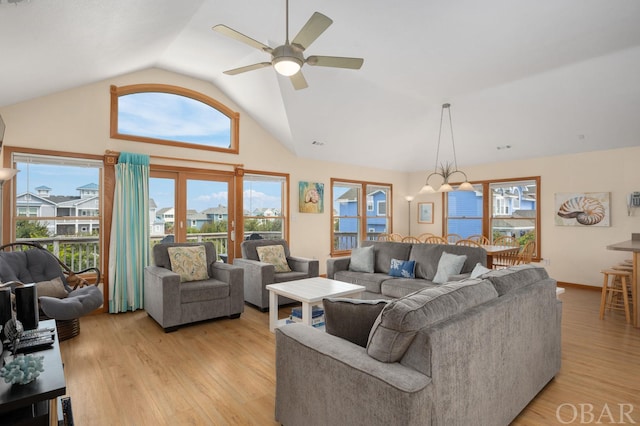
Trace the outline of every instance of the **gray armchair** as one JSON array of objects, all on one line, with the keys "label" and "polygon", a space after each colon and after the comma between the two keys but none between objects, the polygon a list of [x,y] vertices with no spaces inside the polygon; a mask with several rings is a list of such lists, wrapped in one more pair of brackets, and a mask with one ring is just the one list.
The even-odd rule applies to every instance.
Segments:
[{"label": "gray armchair", "polygon": [[[315,277],[319,275],[319,260],[291,256],[287,242],[283,239],[271,240],[246,240],[241,243],[241,250],[242,258],[234,258],[234,265],[244,268],[244,300],[265,312],[269,307],[269,293],[265,286],[271,284]],[[285,257],[292,272],[275,272],[275,268],[272,264],[260,262],[256,248],[262,246],[270,246],[272,245],[280,245],[284,246]],[[279,297],[279,305],[291,303],[296,301],[283,297]]]},{"label": "gray armchair", "polygon": [[[155,265],[146,266],[144,276],[144,307],[148,314],[167,332],[174,331],[181,325],[220,317],[238,318],[244,309],[243,284],[243,272],[242,268],[216,261],[216,249],[210,241],[205,243],[158,243],[153,248],[153,257]],[[172,270],[168,247],[176,247],[197,246],[203,244],[205,248],[208,279],[182,282],[180,275]]]}]

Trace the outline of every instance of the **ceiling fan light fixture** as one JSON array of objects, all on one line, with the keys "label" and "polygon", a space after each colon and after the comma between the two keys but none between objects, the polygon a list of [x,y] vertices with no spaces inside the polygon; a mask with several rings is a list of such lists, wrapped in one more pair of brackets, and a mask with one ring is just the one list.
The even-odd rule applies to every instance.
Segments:
[{"label": "ceiling fan light fixture", "polygon": [[294,57],[279,57],[273,59],[272,63],[276,71],[280,74],[288,77],[294,75],[300,71],[303,62],[299,59]]}]

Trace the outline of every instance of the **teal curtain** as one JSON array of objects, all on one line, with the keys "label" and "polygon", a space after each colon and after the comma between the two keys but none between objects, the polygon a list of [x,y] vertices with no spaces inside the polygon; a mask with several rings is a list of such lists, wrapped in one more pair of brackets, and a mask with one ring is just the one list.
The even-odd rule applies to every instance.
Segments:
[{"label": "teal curtain", "polygon": [[115,167],[115,185],[110,246],[109,275],[110,286],[109,303],[109,313],[133,311],[143,307],[143,293],[144,267],[149,264],[149,156],[141,154],[135,154],[123,152],[119,157],[118,163]]}]

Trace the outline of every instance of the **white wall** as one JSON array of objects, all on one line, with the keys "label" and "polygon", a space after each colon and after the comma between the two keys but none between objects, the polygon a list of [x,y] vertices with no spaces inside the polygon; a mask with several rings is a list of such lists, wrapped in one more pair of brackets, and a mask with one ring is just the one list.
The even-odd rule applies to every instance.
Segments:
[{"label": "white wall", "polygon": [[[296,157],[262,129],[254,120],[214,86],[209,83],[159,69],[148,69],[6,107],[0,109],[7,128],[3,145],[102,155],[107,150],[124,151],[170,157],[194,159],[203,158],[207,160],[243,164],[246,169],[290,173],[291,196],[290,243],[292,251],[295,255],[320,259],[321,273],[326,272],[326,263],[330,250],[329,230],[331,225],[329,184],[331,177],[359,180],[371,180],[392,184],[394,192],[393,206],[396,217],[394,228],[395,232],[406,233],[407,204],[404,198],[407,189],[408,175],[404,173],[303,159]],[[180,86],[203,93],[240,112],[240,155],[171,147],[109,138],[110,85],[122,86],[141,83],[154,83]],[[321,214],[298,214],[298,181],[325,182],[325,212]],[[203,168],[215,168],[211,165],[174,162],[172,164]],[[153,161],[166,163],[166,160]]]},{"label": "white wall", "polygon": [[[630,239],[633,232],[640,233],[640,208],[631,216],[627,216],[626,197],[629,192],[640,191],[640,147],[534,159],[513,162],[489,164],[472,167],[461,167],[472,181],[480,180],[541,176],[541,256],[549,263],[543,262],[552,277],[559,281],[596,286],[602,286],[602,276],[599,271],[626,258],[631,258],[630,253],[606,250],[607,245]],[[611,192],[611,227],[564,227],[555,225],[554,194],[564,192]],[[433,225],[412,224],[412,233],[429,232],[440,234],[442,229],[442,196],[434,195],[417,195],[415,202],[434,201],[435,221]],[[412,173],[410,186],[416,192],[424,185],[425,173]]]},{"label": "white wall", "polygon": [[[326,262],[330,249],[329,229],[331,225],[329,191],[330,177],[391,183],[394,191],[393,207],[394,217],[393,232],[408,233],[406,195],[416,195],[423,184],[427,173],[405,173],[297,158],[268,134],[249,116],[210,83],[158,69],[149,69],[2,108],[0,112],[6,124],[5,145],[103,155],[106,149],[194,159],[205,157],[209,160],[243,164],[248,169],[289,173],[291,186],[291,248],[296,255],[319,258],[322,273],[326,272]],[[607,251],[605,245],[629,239],[632,232],[640,232],[640,209],[630,218],[626,212],[626,193],[640,190],[640,148],[624,149],[493,164],[463,168],[471,180],[476,180],[541,176],[542,256],[550,262],[547,268],[552,276],[560,281],[601,286],[600,269],[628,257],[626,253]],[[241,114],[240,141],[240,154],[236,155],[155,145],[109,138],[109,86],[113,84],[120,86],[139,83],[162,83],[180,86],[201,92],[227,105]],[[554,225],[554,196],[555,192],[611,192],[612,219],[610,227],[560,227]],[[417,195],[411,206],[411,233],[432,232],[440,235],[442,228],[441,195]],[[323,182],[326,186],[324,214],[302,214],[297,212],[298,199],[297,188],[300,180]],[[417,203],[432,200],[435,204],[433,225],[417,224]],[[386,148],[383,141],[379,149]]]}]

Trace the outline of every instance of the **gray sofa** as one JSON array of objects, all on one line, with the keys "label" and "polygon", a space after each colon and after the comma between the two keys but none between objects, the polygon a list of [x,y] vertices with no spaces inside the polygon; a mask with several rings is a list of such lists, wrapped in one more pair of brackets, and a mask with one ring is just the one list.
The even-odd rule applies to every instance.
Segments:
[{"label": "gray sofa", "polygon": [[426,289],[393,301],[386,305],[371,328],[366,348],[344,339],[301,324],[286,325],[276,330],[276,420],[286,426],[342,424],[357,425],[508,425],[536,395],[559,372],[561,361],[560,329],[562,306],[555,293],[556,283],[543,268],[525,264],[507,269],[492,271],[480,278],[464,280]]},{"label": "gray sofa", "polygon": [[[246,240],[241,243],[241,250],[242,258],[234,259],[233,264],[244,269],[244,297],[246,302],[265,312],[269,307],[269,292],[265,287],[270,284],[285,282],[302,279],[315,277],[319,275],[319,260],[292,256],[286,241],[282,239],[262,239],[260,240]],[[273,264],[261,262],[256,249],[260,246],[283,245],[286,259],[291,271],[276,273]],[[294,303],[294,300],[284,297],[278,297],[279,305]]]},{"label": "gray sofa", "polygon": [[[331,258],[327,260],[327,278],[365,286],[364,299],[387,298],[398,298],[427,287],[432,287],[436,285],[432,281],[436,273],[439,261],[443,252],[467,256],[459,275],[450,277],[450,280],[458,280],[468,277],[477,263],[486,266],[486,252],[483,248],[452,245],[392,242],[384,241],[362,241],[360,247],[374,246],[374,273],[350,271],[349,268],[351,257]],[[415,260],[415,278],[397,278],[389,276],[391,259],[406,260]]]},{"label": "gray sofa", "polygon": [[[174,331],[181,325],[221,317],[238,318],[244,310],[243,289],[243,272],[242,268],[216,261],[216,249],[210,241],[205,243],[157,243],[153,248],[154,265],[145,267],[144,276],[144,308],[151,317],[167,332]],[[207,279],[181,283],[181,276],[173,271],[168,251],[169,247],[190,247],[204,245],[206,258]]]}]

